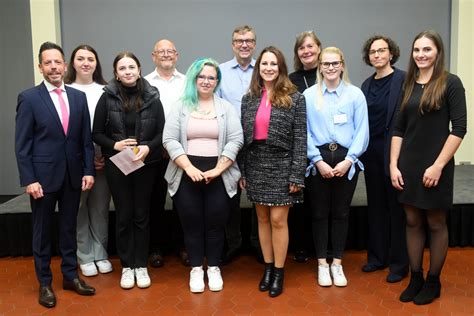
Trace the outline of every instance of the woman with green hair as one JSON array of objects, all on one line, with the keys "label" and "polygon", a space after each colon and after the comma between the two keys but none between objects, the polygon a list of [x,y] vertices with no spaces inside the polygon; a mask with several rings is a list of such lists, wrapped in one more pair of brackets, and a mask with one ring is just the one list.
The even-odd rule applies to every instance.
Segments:
[{"label": "woman with green hair", "polygon": [[225,239],[225,227],[230,211],[230,198],[236,194],[240,172],[235,161],[243,142],[242,130],[237,113],[231,104],[214,94],[220,82],[221,74],[217,62],[209,58],[200,58],[193,62],[187,72],[185,88],[183,95],[178,103],[174,105],[169,117],[166,121],[163,137],[163,145],[171,157],[165,176],[168,183],[168,190],[177,208],[183,228],[185,244],[192,268],[189,285],[192,293],[204,292],[204,278],[203,261],[207,259],[207,267],[208,286],[211,291],[221,291],[223,286],[219,265]]}]

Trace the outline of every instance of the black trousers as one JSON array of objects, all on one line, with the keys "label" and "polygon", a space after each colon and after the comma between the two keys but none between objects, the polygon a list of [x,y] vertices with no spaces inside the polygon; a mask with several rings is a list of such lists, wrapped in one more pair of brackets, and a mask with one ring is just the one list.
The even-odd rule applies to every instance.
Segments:
[{"label": "black trousers", "polygon": [[149,243],[149,216],[151,195],[156,173],[157,164],[148,164],[141,168],[126,176],[109,160],[106,160],[105,170],[108,183],[114,203],[116,212],[116,247],[122,266],[133,268],[146,267],[147,263]]},{"label": "black trousers", "polygon": [[[169,157],[157,163],[156,174],[156,180],[153,186],[150,210],[150,238],[149,253],[160,252],[165,250],[169,250],[170,245],[174,245],[177,253],[184,248],[183,232],[178,214],[173,203],[173,210],[168,214],[171,218],[171,222],[166,221],[165,207],[168,185],[164,177],[169,161]],[[170,227],[165,226],[170,222]]]},{"label": "black trousers", "polygon": [[[349,222],[349,212],[351,202],[357,183],[359,169],[356,165],[356,172],[353,178],[349,180],[346,173],[343,177],[334,177],[329,179],[325,179],[318,173],[309,177],[306,182],[308,187],[306,196],[309,201],[312,215],[312,224],[313,240],[315,247],[317,259],[322,259],[328,257],[329,225],[331,225],[331,241],[333,257],[338,259],[342,259],[346,241]],[[335,151],[330,151],[321,147],[320,150],[324,161],[333,167],[338,163],[344,159],[347,153],[347,149],[340,147]]]},{"label": "black trousers", "polygon": [[[311,240],[312,233],[311,220],[311,209],[309,201],[309,194],[306,187],[303,190],[304,198],[304,202],[293,205],[290,210],[288,219],[289,231],[290,239],[295,252],[300,251],[308,251],[312,246],[307,244],[309,240]],[[307,185],[305,180],[305,186]]]},{"label": "black trousers", "polygon": [[33,226],[32,231],[32,247],[34,259],[36,276],[41,286],[46,286],[51,284],[52,280],[52,274],[50,266],[52,247],[52,227],[56,204],[58,204],[59,228],[59,251],[62,259],[61,266],[61,270],[64,279],[71,280],[77,277],[77,242],[76,238],[77,216],[81,192],[81,189],[75,189],[71,186],[68,172],[66,171],[64,182],[60,190],[56,192],[45,193],[43,197],[35,200],[30,196],[30,203],[32,211],[32,222]]},{"label": "black trousers", "polygon": [[[398,202],[396,189],[394,189],[389,178],[385,173],[384,167],[383,146],[383,142],[378,150],[367,151],[363,158],[368,205],[368,230],[369,228],[367,262],[377,266],[388,266],[391,273],[402,275],[408,273],[408,258],[406,246],[406,222],[405,213],[401,204]],[[377,145],[372,142],[372,146]]]},{"label": "black trousers", "polygon": [[230,209],[229,218],[226,224],[225,233],[226,234],[227,246],[229,250],[235,250],[240,249],[242,243],[241,224],[241,206],[240,208],[241,190],[239,186],[238,188],[237,194],[231,198],[230,205],[231,211]]},{"label": "black trousers", "polygon": [[[193,267],[202,265],[205,256],[207,259],[208,266],[219,266],[225,239],[225,226],[229,217],[230,207],[230,199],[227,193],[221,177],[216,178],[207,185],[204,181],[198,182],[193,182],[184,171],[177,193],[173,196],[173,200],[176,205],[183,229],[185,246],[189,257],[190,263]],[[217,161],[217,157],[202,157],[188,156],[193,165],[202,171],[211,169],[215,167]]]}]

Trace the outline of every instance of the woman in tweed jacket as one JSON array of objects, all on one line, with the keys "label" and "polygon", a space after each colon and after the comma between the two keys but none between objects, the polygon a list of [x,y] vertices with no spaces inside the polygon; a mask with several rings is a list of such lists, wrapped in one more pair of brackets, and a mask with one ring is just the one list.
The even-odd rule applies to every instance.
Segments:
[{"label": "woman in tweed jacket", "polygon": [[250,85],[250,92],[243,97],[241,109],[242,113],[241,117],[244,134],[244,146],[239,157],[239,162],[242,174],[240,184],[242,189],[246,188],[249,200],[255,203],[258,220],[259,238],[265,262],[265,271],[259,286],[260,291],[269,291],[271,298],[281,294],[283,287],[283,271],[288,245],[288,226],[287,221],[290,205],[303,202],[302,190],[306,163],[306,115],[305,100],[288,78],[287,68],[283,54],[276,48],[271,46],[263,49],[257,60]]}]

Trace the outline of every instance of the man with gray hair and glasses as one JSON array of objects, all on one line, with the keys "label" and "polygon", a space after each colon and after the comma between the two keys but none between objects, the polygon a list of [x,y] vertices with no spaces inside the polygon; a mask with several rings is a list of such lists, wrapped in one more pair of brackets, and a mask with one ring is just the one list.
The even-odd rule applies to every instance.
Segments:
[{"label": "man with gray hair and glasses", "polygon": [[[253,56],[256,45],[256,35],[254,30],[251,26],[245,25],[235,28],[232,34],[232,48],[234,56],[231,60],[221,64],[219,67],[222,74],[222,78],[217,93],[220,97],[228,101],[234,106],[240,118],[241,112],[241,100],[244,94],[248,92],[249,87],[255,63]],[[237,256],[240,250],[242,241],[241,228],[241,214],[240,203],[241,191],[239,187],[237,194],[231,200],[231,213],[226,228],[227,251],[223,254],[223,264],[228,263]],[[252,222],[251,243],[257,252],[257,257],[261,258],[261,253],[259,247],[257,232],[254,223],[256,223],[255,214],[252,214]]]}]

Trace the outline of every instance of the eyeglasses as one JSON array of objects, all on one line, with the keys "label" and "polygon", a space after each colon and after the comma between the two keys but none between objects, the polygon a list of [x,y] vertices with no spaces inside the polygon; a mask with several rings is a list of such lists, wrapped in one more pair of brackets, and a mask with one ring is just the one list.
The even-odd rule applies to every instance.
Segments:
[{"label": "eyeglasses", "polygon": [[169,55],[170,56],[174,56],[176,54],[176,50],[172,49],[161,49],[157,51],[152,52],[159,55],[160,56],[165,56],[165,54]]},{"label": "eyeglasses", "polygon": [[390,48],[386,47],[384,48],[380,48],[376,50],[371,50],[369,51],[369,55],[375,55],[376,53],[380,55],[381,54],[388,50]]},{"label": "eyeglasses", "polygon": [[209,76],[199,75],[197,77],[197,81],[205,82],[206,80],[210,82],[211,83],[215,82],[217,79],[217,78],[213,76]]},{"label": "eyeglasses", "polygon": [[332,62],[321,62],[321,67],[327,69],[331,67],[329,66],[333,66],[334,70],[335,69],[339,68],[342,64],[342,61],[336,61]]},{"label": "eyeglasses", "polygon": [[235,44],[238,46],[242,46],[245,43],[250,46],[255,45],[256,42],[255,39],[234,39],[233,42]]}]

